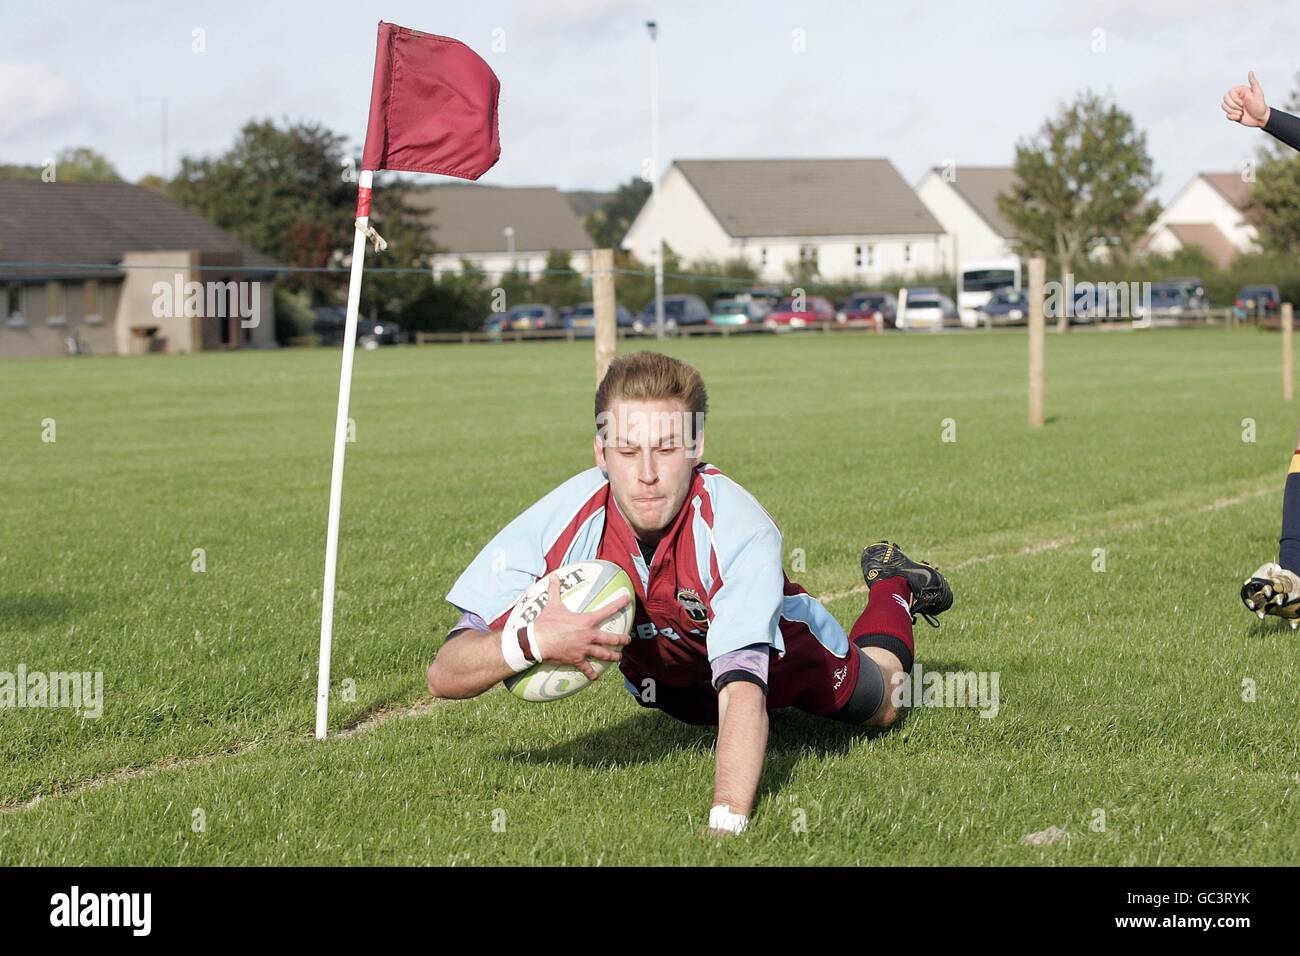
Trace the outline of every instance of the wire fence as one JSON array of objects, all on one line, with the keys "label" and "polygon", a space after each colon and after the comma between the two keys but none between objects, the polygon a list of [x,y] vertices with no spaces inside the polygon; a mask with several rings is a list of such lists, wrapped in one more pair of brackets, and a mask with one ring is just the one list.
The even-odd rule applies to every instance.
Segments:
[{"label": "wire fence", "polygon": [[[1183,315],[1154,316],[1141,319],[1086,318],[1070,322],[1072,328],[1101,331],[1206,326],[1280,328],[1277,317],[1245,315],[1237,308],[1207,308]],[[667,333],[679,337],[711,336],[724,338],[769,333],[793,334],[896,331],[892,322],[839,318],[828,321],[804,320],[775,327],[760,321],[740,325],[676,323]],[[581,328],[499,329],[486,328],[462,329],[453,328],[439,331],[412,330],[407,339],[417,344],[463,344],[591,339],[593,330]],[[174,273],[181,269],[176,264],[103,262],[39,262],[0,259],[0,284],[37,280],[31,274],[42,271],[67,277],[69,273],[82,272],[102,276],[105,272],[150,271]],[[852,281],[787,280],[778,282],[755,277],[671,270],[664,273],[665,280],[711,284],[716,294],[725,295],[728,289],[786,289],[814,294],[820,290],[833,290],[836,296],[850,295],[843,290],[856,287]],[[257,275],[302,274],[347,277],[350,265],[342,263],[328,266],[191,265],[183,271],[228,275]],[[511,281],[536,282],[548,277],[559,279],[581,277],[586,285],[593,275],[590,271],[551,268],[522,273],[507,273],[494,279],[482,274],[482,284],[488,290]],[[980,332],[996,329],[1024,329],[1024,323],[1000,323],[982,316],[972,325],[952,321],[907,331]],[[436,283],[440,275],[428,267],[373,266],[366,266],[367,274],[422,276]],[[654,276],[653,270],[615,267],[613,274],[645,282]],[[290,333],[284,344],[318,345],[301,327],[297,335]],[[643,330],[620,326],[616,334],[621,338],[655,334],[653,328]],[[890,277],[874,285],[890,289],[894,283],[916,285],[918,281]],[[442,270],[442,277],[464,277],[458,270]],[[1047,316],[1049,325],[1055,322],[1055,316]],[[320,345],[338,344],[321,339]]]}]

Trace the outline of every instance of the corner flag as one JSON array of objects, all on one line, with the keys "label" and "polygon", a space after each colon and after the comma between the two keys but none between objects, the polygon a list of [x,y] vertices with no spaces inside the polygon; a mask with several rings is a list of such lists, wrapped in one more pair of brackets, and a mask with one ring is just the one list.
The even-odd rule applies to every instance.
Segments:
[{"label": "corner flag", "polygon": [[381,21],[379,27],[369,120],[358,183],[358,195],[331,476],[320,639],[315,737],[322,740],[327,735],[330,666],[342,482],[359,300],[367,238],[379,252],[387,245],[369,224],[373,173],[383,170],[437,173],[475,181],[495,164],[500,154],[497,113],[500,86],[497,77],[483,59],[458,40],[424,33]]},{"label": "corner flag", "polygon": [[361,168],[434,173],[475,180],[494,165],[500,154],[497,111],[500,83],[488,64],[461,42],[380,22],[368,127]]}]

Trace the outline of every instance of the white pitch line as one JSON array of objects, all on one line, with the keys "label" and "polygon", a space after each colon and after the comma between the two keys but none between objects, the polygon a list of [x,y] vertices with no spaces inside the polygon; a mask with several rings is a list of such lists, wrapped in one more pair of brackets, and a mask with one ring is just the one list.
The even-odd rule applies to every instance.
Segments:
[{"label": "white pitch line", "polygon": [[[23,803],[0,805],[0,814],[24,812],[35,808],[48,799],[82,794],[114,782],[148,778],[169,770],[209,765],[224,758],[243,755],[258,748],[268,738],[259,738],[222,753],[169,759],[142,767],[122,768],[98,777],[54,789],[50,793],[38,794]],[[369,731],[394,719],[427,715],[441,705],[449,703],[449,699],[425,699],[415,704],[384,708],[337,732],[329,739],[346,739]],[[1079,533],[1029,544],[1011,553],[992,553],[963,560],[948,566],[951,571],[1012,557],[1024,557],[1056,550],[1082,540]],[[1245,492],[1229,497],[1219,498],[1195,508],[1192,513],[1207,513],[1233,507],[1276,491],[1270,488]],[[1105,533],[1120,533],[1151,526],[1177,518],[1178,514],[1161,514],[1100,530]],[[869,587],[864,583],[845,591],[827,593],[816,598],[824,603],[866,592]]]},{"label": "white pitch line", "polygon": [[[1011,553],[991,553],[962,560],[947,566],[949,571],[959,571],[966,568],[1009,558],[1027,557],[1056,550],[1077,543],[1083,539],[1083,534],[1077,532],[1060,537],[1026,545]],[[1194,508],[1190,513],[1199,514],[1208,513],[1236,506],[1257,498],[1277,492],[1277,488],[1262,488],[1227,497],[1220,498]],[[1169,521],[1189,512],[1176,513],[1164,513],[1130,521],[1088,533],[1092,535],[1099,533],[1113,534],[1139,530]],[[818,602],[826,603],[867,592],[870,588],[865,582],[846,590],[827,593],[817,598]]]},{"label": "white pitch line", "polygon": [[[101,776],[58,787],[48,793],[39,793],[22,803],[0,805],[0,815],[32,810],[48,799],[80,795],[115,782],[149,778],[170,770],[210,765],[225,758],[239,756],[251,752],[269,739],[259,738],[218,754],[208,754],[182,758],[170,758],[141,767],[130,767],[111,771]],[[426,699],[415,704],[380,709],[351,726],[337,732],[328,739],[343,739],[367,732],[389,720],[415,716],[424,716],[449,700],[443,699]]]},{"label": "white pitch line", "polygon": [[258,738],[225,752],[184,758],[169,758],[163,761],[141,767],[122,768],[97,777],[56,788],[48,793],[39,793],[20,804],[0,805],[0,814],[5,814],[32,810],[46,800],[58,797],[82,794],[116,781],[147,778],[168,770],[208,764],[227,756],[238,756],[256,749],[266,738]]}]

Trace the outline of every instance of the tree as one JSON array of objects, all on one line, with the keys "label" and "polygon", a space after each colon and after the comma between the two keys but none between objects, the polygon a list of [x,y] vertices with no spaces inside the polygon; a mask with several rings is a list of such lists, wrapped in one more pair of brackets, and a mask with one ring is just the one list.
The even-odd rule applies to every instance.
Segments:
[{"label": "tree", "polygon": [[[167,189],[170,196],[252,247],[290,266],[318,268],[344,263],[351,251],[356,197],[356,160],[345,153],[345,138],[316,123],[298,122],[279,126],[269,120],[246,123],[230,150],[214,158],[182,158],[180,171]],[[376,182],[376,200],[371,222],[390,244],[380,261],[383,266],[426,266],[432,246],[419,218],[406,203],[408,186],[392,177]],[[414,293],[410,276],[368,272],[363,287],[362,312],[387,317],[400,310],[401,296]],[[346,286],[346,276],[305,273],[282,279],[289,287],[308,290],[314,302],[337,297]]]},{"label": "tree", "polygon": [[533,284],[531,294],[536,300],[556,306],[568,306],[591,298],[590,288],[584,287],[583,276],[572,269],[570,252],[552,249],[548,254],[545,273]]},{"label": "tree", "polygon": [[[169,195],[253,248],[290,266],[322,267],[331,264],[332,251],[352,235],[351,222],[356,186],[345,177],[344,137],[331,132],[318,124],[299,122],[280,127],[268,120],[247,122],[228,151],[213,158],[182,157],[179,172],[170,184]],[[301,280],[309,289],[315,285],[314,280]],[[294,288],[300,283],[289,277],[288,284]]]},{"label": "tree", "polygon": [[[419,295],[431,278],[431,259],[434,249],[425,215],[412,207],[408,198],[417,187],[395,177],[376,177],[375,200],[371,213],[371,223],[389,245],[385,252],[377,254],[368,249],[367,262],[377,267],[428,269],[425,274],[384,272],[368,268],[362,287],[361,308],[364,314],[400,321],[398,315],[409,314],[409,302]],[[348,214],[350,223],[355,212],[355,197],[351,197]],[[346,230],[341,239],[350,240],[352,230]]]},{"label": "tree", "polygon": [[[1127,256],[1159,213],[1159,205],[1144,199],[1158,181],[1146,145],[1146,134],[1138,130],[1131,116],[1088,90],[1044,124],[1036,138],[1016,144],[1015,178],[1011,193],[998,196],[999,210],[1017,230],[1021,255],[1045,254],[1053,263],[1064,281],[1078,263],[1104,249],[1113,256]],[[1059,310],[1057,332],[1068,330],[1068,309]]]},{"label": "tree", "polygon": [[804,288],[818,283],[821,279],[816,246],[802,247],[798,258],[787,263],[786,268],[787,278],[794,286]]},{"label": "tree", "polygon": [[53,167],[10,165],[0,166],[0,179],[15,180],[40,180],[64,182],[120,182],[121,178],[111,163],[106,157],[87,147],[74,147],[61,150],[55,158]]},{"label": "tree", "polygon": [[616,249],[652,192],[651,184],[638,177],[634,177],[624,184],[598,209],[585,218],[584,226],[598,248]]}]

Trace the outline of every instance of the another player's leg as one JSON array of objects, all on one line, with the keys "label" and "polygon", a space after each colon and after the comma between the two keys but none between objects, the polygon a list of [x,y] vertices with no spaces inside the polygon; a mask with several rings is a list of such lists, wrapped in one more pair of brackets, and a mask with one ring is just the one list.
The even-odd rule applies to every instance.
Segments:
[{"label": "another player's leg", "polygon": [[1293,629],[1300,625],[1300,438],[1286,478],[1278,563],[1265,563],[1245,582],[1241,590],[1241,598],[1246,607],[1262,619],[1267,614],[1279,616],[1289,621]]}]

